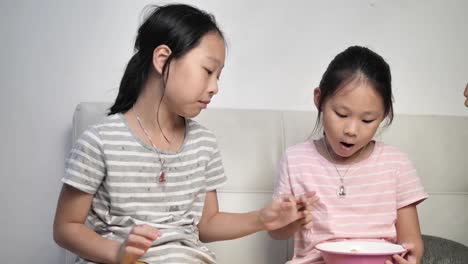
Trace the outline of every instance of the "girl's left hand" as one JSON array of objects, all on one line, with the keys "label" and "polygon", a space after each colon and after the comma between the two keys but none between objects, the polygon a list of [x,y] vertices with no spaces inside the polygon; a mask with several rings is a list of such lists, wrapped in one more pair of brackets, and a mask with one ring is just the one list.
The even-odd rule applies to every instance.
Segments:
[{"label": "girl's left hand", "polygon": [[419,262],[414,252],[414,245],[410,243],[405,243],[401,245],[408,250],[407,251],[406,255],[405,253],[406,256],[403,257],[399,255],[393,255],[393,262],[388,260],[384,263],[387,264],[420,264],[420,260]]}]

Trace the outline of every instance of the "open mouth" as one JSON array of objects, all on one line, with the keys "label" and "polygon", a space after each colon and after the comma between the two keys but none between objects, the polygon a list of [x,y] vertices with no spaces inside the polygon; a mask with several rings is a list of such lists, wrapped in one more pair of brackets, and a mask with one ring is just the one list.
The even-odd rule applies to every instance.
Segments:
[{"label": "open mouth", "polygon": [[341,145],[347,148],[350,148],[354,146],[354,144],[352,144],[344,142],[340,142]]}]

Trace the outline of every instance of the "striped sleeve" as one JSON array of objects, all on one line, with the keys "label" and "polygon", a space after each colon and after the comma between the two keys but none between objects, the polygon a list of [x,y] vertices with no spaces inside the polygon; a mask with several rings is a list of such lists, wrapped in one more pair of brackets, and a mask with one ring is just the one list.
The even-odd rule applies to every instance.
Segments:
[{"label": "striped sleeve", "polygon": [[407,206],[411,204],[417,204],[428,198],[420,179],[417,174],[414,166],[406,154],[403,153],[401,163],[397,172],[397,186],[396,190],[397,202],[397,209]]},{"label": "striped sleeve", "polygon": [[206,175],[207,187],[207,191],[212,191],[219,188],[223,186],[227,180],[224,171],[224,167],[222,162],[222,158],[216,141],[215,139],[214,145],[213,152],[207,164],[205,175]]},{"label": "striped sleeve", "polygon": [[89,194],[94,194],[97,190],[102,182],[106,172],[102,148],[102,143],[98,131],[94,128],[89,128],[83,133],[75,143],[67,158],[65,166],[65,174],[62,180],[63,183],[71,186]]},{"label": "striped sleeve", "polygon": [[280,160],[279,165],[276,182],[274,190],[273,196],[276,197],[283,194],[292,194],[292,188],[290,182],[288,163],[287,155],[286,152]]}]

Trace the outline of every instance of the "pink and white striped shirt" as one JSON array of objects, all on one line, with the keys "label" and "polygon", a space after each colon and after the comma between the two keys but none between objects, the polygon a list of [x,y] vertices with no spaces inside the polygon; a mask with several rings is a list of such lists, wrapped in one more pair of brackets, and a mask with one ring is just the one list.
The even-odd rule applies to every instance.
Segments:
[{"label": "pink and white striped shirt", "polygon": [[291,194],[297,197],[307,192],[315,191],[320,199],[315,205],[312,213],[313,219],[313,227],[309,230],[302,230],[295,233],[294,258],[287,263],[324,263],[319,252],[313,247],[322,241],[351,239],[374,240],[396,242],[396,230],[395,225],[398,209],[414,203],[418,203],[428,197],[424,189],[413,165],[407,155],[394,147],[376,141],[373,152],[367,159],[351,165],[336,165],[342,176],[349,167],[344,179],[344,184],[346,188],[346,198],[338,198],[337,190],[341,184],[334,165],[320,154],[312,141],[307,141],[287,149],[280,163],[280,168],[274,195]]}]

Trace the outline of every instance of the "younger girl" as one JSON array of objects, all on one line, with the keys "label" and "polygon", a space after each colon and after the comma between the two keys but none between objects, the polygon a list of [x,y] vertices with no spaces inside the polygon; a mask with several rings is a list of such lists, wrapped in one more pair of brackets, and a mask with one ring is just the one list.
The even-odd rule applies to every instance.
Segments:
[{"label": "younger girl", "polygon": [[221,158],[214,135],[207,129],[191,119],[207,106],[218,91],[218,82],[225,59],[225,45],[223,35],[211,15],[188,5],[167,5],[155,9],[138,30],[135,46],[135,53],[128,64],[121,82],[118,96],[107,118],[86,130],[73,147],[67,161],[63,187],[58,203],[54,226],[54,238],[58,244],[78,255],[77,263],[133,263],[138,260],[150,263],[215,263],[215,255],[200,243],[237,238],[262,230],[271,230],[304,218],[305,212],[296,208],[308,207],[307,199],[276,200],[262,210],[241,214],[219,213],[216,190],[226,182]]},{"label": "younger girl", "polygon": [[423,253],[423,244],[420,232],[416,206],[420,202],[428,197],[424,190],[414,168],[407,155],[396,148],[373,140],[377,130],[385,119],[389,125],[393,118],[391,79],[390,68],[381,56],[364,47],[353,46],[338,54],[332,61],[325,72],[319,86],[314,92],[315,104],[318,110],[317,128],[323,123],[323,137],[317,140],[310,140],[287,149],[280,163],[280,170],[274,195],[287,194],[299,196],[307,192],[315,191],[320,200],[312,208],[310,223],[304,229],[297,221],[270,233],[273,238],[286,239],[295,234],[294,258],[289,263],[323,263],[320,253],[314,248],[318,243],[329,240],[359,239],[401,243],[410,251],[407,257],[394,256],[394,263],[419,263]]}]

